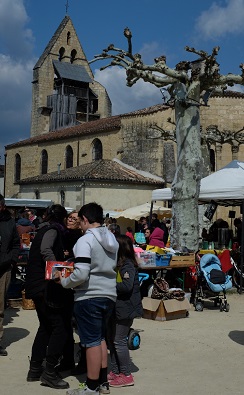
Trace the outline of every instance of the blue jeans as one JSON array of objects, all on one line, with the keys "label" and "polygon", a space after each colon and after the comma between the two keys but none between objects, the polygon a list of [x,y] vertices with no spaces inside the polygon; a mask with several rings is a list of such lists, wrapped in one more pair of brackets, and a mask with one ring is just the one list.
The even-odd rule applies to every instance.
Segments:
[{"label": "blue jeans", "polygon": [[92,298],[74,302],[74,315],[76,319],[80,341],[82,347],[92,347],[99,346],[105,338],[106,334],[106,328],[108,319],[113,310],[115,303],[108,298],[104,297],[100,297],[96,298]]}]

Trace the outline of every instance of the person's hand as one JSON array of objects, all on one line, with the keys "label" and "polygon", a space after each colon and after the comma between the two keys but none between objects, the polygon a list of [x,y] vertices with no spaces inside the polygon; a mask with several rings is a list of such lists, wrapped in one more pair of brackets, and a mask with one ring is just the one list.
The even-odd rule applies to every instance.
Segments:
[{"label": "person's hand", "polygon": [[61,284],[62,275],[61,272],[62,271],[56,270],[54,276],[54,281],[59,284]]}]

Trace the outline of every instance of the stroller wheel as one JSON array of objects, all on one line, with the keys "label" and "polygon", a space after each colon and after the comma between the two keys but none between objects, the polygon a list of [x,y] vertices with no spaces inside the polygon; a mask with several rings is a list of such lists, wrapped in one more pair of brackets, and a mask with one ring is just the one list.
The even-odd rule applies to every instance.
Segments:
[{"label": "stroller wheel", "polygon": [[203,303],[201,302],[197,302],[195,305],[195,311],[203,311]]},{"label": "stroller wheel", "polygon": [[226,303],[224,311],[225,310],[227,312],[229,312],[230,308],[230,307],[229,303]]},{"label": "stroller wheel", "polygon": [[132,328],[129,331],[128,337],[127,340],[128,348],[131,350],[135,350],[139,348],[140,346],[140,336],[138,332]]}]

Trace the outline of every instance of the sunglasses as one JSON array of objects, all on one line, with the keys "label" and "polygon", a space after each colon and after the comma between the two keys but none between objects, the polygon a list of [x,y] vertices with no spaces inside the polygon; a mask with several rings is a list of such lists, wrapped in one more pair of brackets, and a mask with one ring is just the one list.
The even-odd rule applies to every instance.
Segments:
[{"label": "sunglasses", "polygon": [[79,218],[73,217],[68,217],[68,220],[71,221],[76,222],[78,219]]}]

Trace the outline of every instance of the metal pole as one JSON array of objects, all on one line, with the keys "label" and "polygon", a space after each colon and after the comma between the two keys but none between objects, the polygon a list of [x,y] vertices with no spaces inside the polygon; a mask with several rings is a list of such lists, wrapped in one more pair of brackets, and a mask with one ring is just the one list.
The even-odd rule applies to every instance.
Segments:
[{"label": "metal pole", "polygon": [[153,205],[153,201],[151,201],[151,204],[149,218],[149,224],[148,224],[150,228],[152,220]]}]

